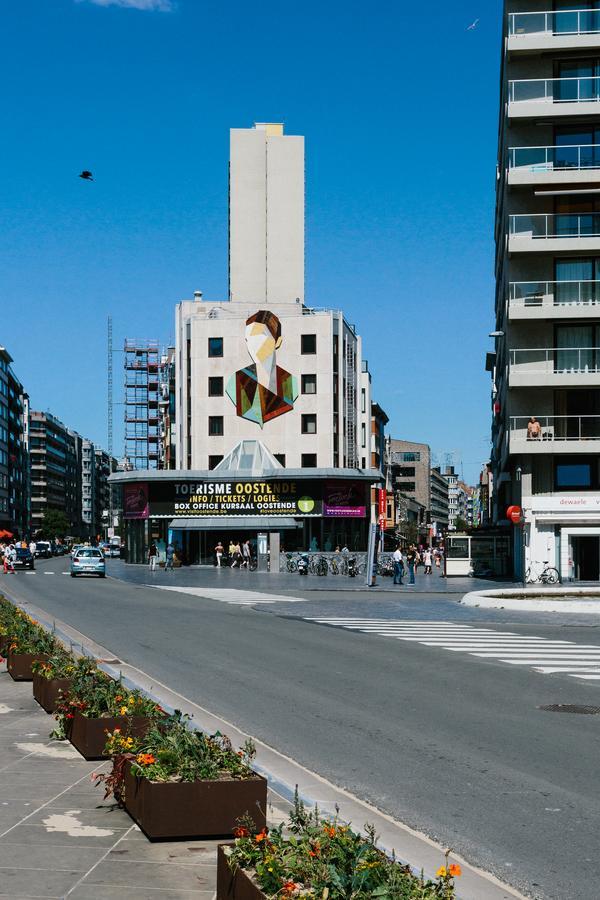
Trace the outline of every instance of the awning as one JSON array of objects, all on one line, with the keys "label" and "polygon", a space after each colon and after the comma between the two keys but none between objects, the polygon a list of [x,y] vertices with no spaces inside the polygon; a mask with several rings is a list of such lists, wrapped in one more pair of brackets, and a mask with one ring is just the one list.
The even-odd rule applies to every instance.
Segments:
[{"label": "awning", "polygon": [[169,528],[174,530],[223,531],[237,530],[242,531],[263,531],[287,529],[294,529],[300,527],[301,523],[290,517],[281,517],[241,516],[235,517],[218,516],[214,517],[200,517],[174,518],[169,524]]}]

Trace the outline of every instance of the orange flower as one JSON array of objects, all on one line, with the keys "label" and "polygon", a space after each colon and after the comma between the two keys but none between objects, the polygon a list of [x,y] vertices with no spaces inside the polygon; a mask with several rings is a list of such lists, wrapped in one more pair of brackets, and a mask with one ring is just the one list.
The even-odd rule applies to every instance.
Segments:
[{"label": "orange flower", "polygon": [[296,890],[297,886],[295,882],[290,880],[283,883],[282,890],[288,894],[292,894]]},{"label": "orange flower", "polygon": [[267,838],[267,832],[264,828],[261,832],[256,835],[255,840],[258,844]]},{"label": "orange flower", "polygon": [[150,765],[156,762],[156,758],[152,754],[148,753],[141,753],[137,755],[136,760],[140,765]]},{"label": "orange flower", "polygon": [[458,864],[450,864],[448,868],[449,874],[454,877],[460,877],[462,873],[461,866]]},{"label": "orange flower", "polygon": [[436,872],[436,876],[440,878],[446,877],[447,873],[447,870],[445,866],[441,866]]},{"label": "orange flower", "polygon": [[250,834],[247,828],[243,826],[238,826],[233,831],[233,835],[237,838],[246,837]]},{"label": "orange flower", "polygon": [[330,837],[334,837],[336,833],[336,829],[332,826],[324,825],[324,830],[326,834]]}]

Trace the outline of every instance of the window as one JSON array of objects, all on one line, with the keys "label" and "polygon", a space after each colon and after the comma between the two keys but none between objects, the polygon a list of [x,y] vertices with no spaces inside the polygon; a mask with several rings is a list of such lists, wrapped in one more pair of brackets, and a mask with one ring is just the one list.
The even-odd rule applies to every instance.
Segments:
[{"label": "window", "polygon": [[366,389],[362,387],[361,392],[361,412],[364,413],[366,412]]},{"label": "window", "polygon": [[301,468],[317,468],[317,455],[310,453],[306,453],[301,455]]},{"label": "window", "polygon": [[560,457],[555,460],[555,490],[583,490],[596,489],[598,485],[598,457]]},{"label": "window", "polygon": [[301,379],[301,390],[302,394],[316,394],[317,390],[317,378],[316,374],[302,374]]},{"label": "window", "polygon": [[317,351],[316,346],[317,342],[316,338],[316,334],[302,334],[301,337],[301,354],[316,354]]},{"label": "window", "polygon": [[223,346],[224,342],[222,337],[212,337],[208,339],[208,357],[223,357]]},{"label": "window", "polygon": [[404,462],[415,462],[420,461],[421,457],[420,452],[401,452],[393,455],[397,461]]},{"label": "window", "polygon": [[316,434],[317,430],[317,418],[316,414],[303,414],[301,417],[301,430],[303,434]]},{"label": "window", "polygon": [[208,460],[208,466],[209,470],[215,469],[218,464],[222,461],[224,455],[209,455]]},{"label": "window", "polygon": [[208,396],[223,396],[223,377],[208,377]]},{"label": "window", "polygon": [[224,433],[223,416],[208,416],[208,430],[209,436],[222,436]]},{"label": "window", "polygon": [[406,492],[411,493],[415,491],[416,486],[415,482],[399,482],[398,485],[398,489],[402,492]]},{"label": "window", "polygon": [[366,424],[362,422],[361,427],[361,447],[364,448],[366,447]]},{"label": "window", "polygon": [[278,453],[280,454],[274,453],[276,454],[273,454],[276,460],[284,467],[285,467],[286,463],[286,455],[284,454]]},{"label": "window", "polygon": [[415,477],[415,467],[414,466],[410,467],[398,467],[398,477]]}]

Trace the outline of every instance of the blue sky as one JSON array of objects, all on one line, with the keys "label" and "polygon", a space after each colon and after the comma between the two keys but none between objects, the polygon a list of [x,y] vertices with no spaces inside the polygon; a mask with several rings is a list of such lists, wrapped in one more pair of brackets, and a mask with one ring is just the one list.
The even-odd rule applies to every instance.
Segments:
[{"label": "blue sky", "polygon": [[[489,453],[490,394],[483,363],[493,323],[493,226],[501,4],[467,0],[451,3],[254,0],[1,0],[0,64],[5,124],[1,146],[0,291],[4,313],[0,341],[10,351],[35,408],[49,409],[66,423],[101,444],[106,445],[106,317],[112,312],[116,346],[126,337],[173,339],[174,304],[200,288],[210,300],[227,297],[227,176],[229,127],[250,127],[254,121],[285,121],[287,132],[306,135],[306,220],[307,304],[342,308],[359,329],[373,376],[374,396],[388,412],[392,436],[428,442],[436,452],[454,451],[472,481]],[[122,406],[115,407],[115,452],[121,455]],[[115,355],[115,399],[120,399],[121,354]],[[83,167],[94,171],[94,185],[76,177]],[[465,29],[478,15],[482,18],[474,32]]]}]

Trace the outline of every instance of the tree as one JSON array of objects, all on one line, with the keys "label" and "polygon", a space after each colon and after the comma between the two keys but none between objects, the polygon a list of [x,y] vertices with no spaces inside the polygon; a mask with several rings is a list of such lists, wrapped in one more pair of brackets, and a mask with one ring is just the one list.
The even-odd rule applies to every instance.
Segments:
[{"label": "tree", "polygon": [[63,511],[51,508],[47,508],[44,513],[41,532],[43,537],[52,541],[55,537],[64,537],[68,532],[70,528],[69,520]]},{"label": "tree", "polygon": [[457,516],[455,520],[455,525],[456,531],[462,532],[467,530],[469,527],[468,523],[462,516]]}]

